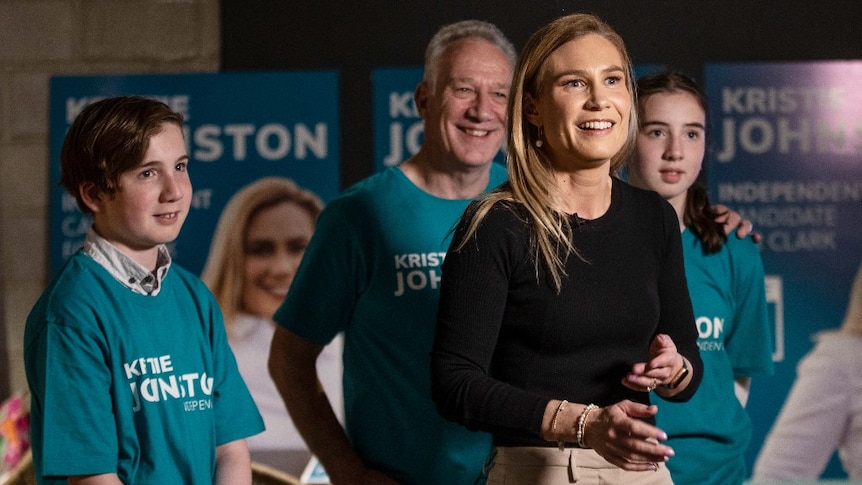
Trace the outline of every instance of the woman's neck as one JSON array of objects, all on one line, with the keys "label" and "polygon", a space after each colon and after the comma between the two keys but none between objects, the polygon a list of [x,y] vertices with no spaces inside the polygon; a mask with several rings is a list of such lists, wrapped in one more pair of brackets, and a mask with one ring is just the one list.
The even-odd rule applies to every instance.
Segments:
[{"label": "woman's neck", "polygon": [[608,173],[604,172],[584,172],[558,173],[556,177],[559,190],[558,194],[560,209],[567,214],[576,215],[583,219],[592,220],[600,217],[608,211],[611,203],[612,179]]}]

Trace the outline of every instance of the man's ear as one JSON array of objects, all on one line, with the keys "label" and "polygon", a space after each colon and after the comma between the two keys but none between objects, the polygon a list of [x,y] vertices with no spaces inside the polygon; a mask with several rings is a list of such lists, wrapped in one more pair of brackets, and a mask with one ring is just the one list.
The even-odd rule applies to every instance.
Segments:
[{"label": "man's ear", "polygon": [[421,81],[417,86],[414,93],[414,102],[418,113],[423,120],[425,119],[428,107],[428,101],[430,94],[430,89],[427,82]]},{"label": "man's ear", "polygon": [[534,101],[530,94],[525,94],[523,104],[523,112],[528,121],[532,124],[536,126],[540,126],[539,114]]},{"label": "man's ear", "polygon": [[81,199],[85,205],[89,208],[91,212],[96,213],[100,212],[104,194],[101,193],[93,182],[86,182],[79,185],[78,190]]}]

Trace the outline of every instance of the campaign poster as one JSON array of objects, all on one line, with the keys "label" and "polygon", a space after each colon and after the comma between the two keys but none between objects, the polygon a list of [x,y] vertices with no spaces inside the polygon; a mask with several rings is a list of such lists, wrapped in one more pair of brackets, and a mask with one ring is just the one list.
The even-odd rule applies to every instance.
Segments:
[{"label": "campaign poster", "polygon": [[[372,71],[372,95],[374,126],[374,171],[379,172],[386,168],[397,165],[416,153],[421,146],[424,129],[423,122],[416,108],[413,97],[417,84],[422,81],[423,67],[403,67],[399,68],[379,68]],[[660,70],[663,66],[656,64],[635,65],[635,76],[639,77]],[[493,161],[505,165],[505,146]]]},{"label": "campaign poster", "polygon": [[[750,468],[793,383],[800,358],[813,348],[812,336],[820,331],[840,327],[847,309],[850,288],[862,257],[862,80],[862,61],[822,61],[815,62],[707,64],[705,78],[713,126],[707,178],[712,202],[727,205],[753,221],[755,230],[763,235],[761,247],[766,274],[767,296],[774,333],[776,374],[771,377],[754,378],[747,408],[754,424],[754,434],[747,458]],[[834,456],[823,478],[845,478]]]},{"label": "campaign poster", "polygon": [[65,134],[78,113],[89,104],[105,97],[124,95],[138,95],[158,99],[185,116],[184,129],[190,157],[189,170],[193,188],[191,211],[177,239],[170,247],[174,261],[196,274],[200,274],[208,253],[211,237],[222,209],[230,197],[240,188],[264,176],[285,176],[317,195],[326,203],[337,195],[340,187],[339,150],[339,100],[338,77],[336,71],[310,71],[304,72],[228,73],[67,76],[52,77],[50,87],[50,273],[55,274],[67,259],[83,244],[90,222],[78,209],[74,198],[60,186],[60,153]]}]

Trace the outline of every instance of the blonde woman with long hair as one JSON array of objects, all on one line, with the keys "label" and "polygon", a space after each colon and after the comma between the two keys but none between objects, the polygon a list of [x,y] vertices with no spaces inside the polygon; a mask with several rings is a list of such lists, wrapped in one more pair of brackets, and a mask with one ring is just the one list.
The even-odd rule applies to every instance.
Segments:
[{"label": "blonde woman with long hair", "polygon": [[673,457],[673,450],[660,443],[667,435],[653,424],[657,408],[650,404],[650,392],[675,400],[687,400],[698,386],[702,367],[684,273],[678,224],[672,207],[656,194],[629,186],[613,176],[630,152],[637,126],[630,61],[622,40],[613,29],[592,15],[574,14],[550,22],[531,37],[520,57],[509,98],[508,183],[470,206],[458,225],[444,263],[436,340],[432,356],[432,393],[443,416],[493,435],[496,452],[487,484],[628,483],[667,484],[672,482],[664,462]]},{"label": "blonde woman with long hair", "polygon": [[[275,176],[260,179],[247,185],[235,193],[223,209],[213,237],[208,258],[202,273],[202,279],[214,294],[223,312],[229,343],[236,357],[239,369],[265,421],[266,431],[247,440],[251,451],[295,449],[308,449],[297,431],[267,370],[267,358],[275,327],[272,316],[289,290],[296,270],[314,231],[316,220],[323,207],[322,201],[310,191],[302,188],[289,179]],[[340,337],[327,347],[318,363],[322,384],[333,398],[334,408],[341,417],[341,342]]]}]

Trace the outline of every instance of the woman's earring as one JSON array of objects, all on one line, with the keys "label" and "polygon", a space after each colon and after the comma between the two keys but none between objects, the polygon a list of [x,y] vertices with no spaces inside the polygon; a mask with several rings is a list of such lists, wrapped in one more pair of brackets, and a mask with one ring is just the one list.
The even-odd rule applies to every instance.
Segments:
[{"label": "woman's earring", "polygon": [[538,128],[538,135],[536,140],[535,143],[536,148],[540,148],[542,147],[544,143],[542,139],[543,135],[543,129],[540,125]]}]

